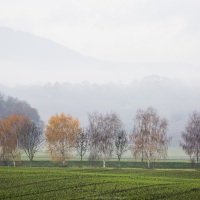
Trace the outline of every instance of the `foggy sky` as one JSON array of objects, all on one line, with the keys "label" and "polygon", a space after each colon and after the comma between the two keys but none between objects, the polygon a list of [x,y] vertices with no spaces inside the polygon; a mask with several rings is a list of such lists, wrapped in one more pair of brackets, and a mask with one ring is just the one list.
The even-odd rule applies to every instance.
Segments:
[{"label": "foggy sky", "polygon": [[85,55],[104,60],[136,62],[174,62],[191,64],[199,66],[200,62],[199,52],[200,42],[199,36],[200,30],[199,20],[200,16],[199,8],[200,4],[198,0],[140,0],[68,0],[45,0],[41,1],[37,0],[33,1],[19,0],[18,1],[12,0],[0,0],[0,26],[4,26],[32,33],[52,40],[64,45]]},{"label": "foggy sky", "polygon": [[[189,113],[200,108],[199,78],[200,70],[200,58],[199,54],[200,44],[200,10],[200,0],[86,0],[37,0],[33,1],[21,0],[0,0],[0,88],[0,92],[28,101],[33,107],[37,108],[45,123],[50,116],[60,112],[70,113],[80,118],[82,123],[86,124],[87,113],[95,111],[105,112],[113,110],[119,112],[130,132],[134,115],[137,109],[153,106],[162,114],[167,116],[170,121],[169,133],[174,139],[174,143],[178,146],[180,137]],[[11,29],[5,29],[1,27],[6,27]],[[11,85],[13,88],[6,87]]]}]

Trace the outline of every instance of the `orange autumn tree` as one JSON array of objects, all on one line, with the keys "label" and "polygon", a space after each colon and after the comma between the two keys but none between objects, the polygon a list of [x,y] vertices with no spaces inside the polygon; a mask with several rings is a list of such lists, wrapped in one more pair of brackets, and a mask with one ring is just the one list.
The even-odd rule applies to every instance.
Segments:
[{"label": "orange autumn tree", "polygon": [[62,114],[60,115],[56,115],[51,117],[49,120],[48,124],[46,125],[46,129],[45,133],[48,147],[51,157],[53,161],[62,161],[64,166],[66,159],[69,159],[72,148],[75,146],[76,138],[77,134],[81,131],[79,120],[78,119],[73,117],[69,114],[68,115]]},{"label": "orange autumn tree", "polygon": [[31,165],[35,154],[38,150],[43,140],[43,126],[41,121],[41,123],[37,123],[31,120],[30,119],[29,117],[21,115],[12,115],[8,117],[3,119],[0,119],[0,155],[5,165],[6,165],[9,160],[13,160],[13,164],[15,167],[15,161],[20,159],[20,150],[23,150],[26,154],[30,161],[30,167]]},{"label": "orange autumn tree", "polygon": [[27,117],[18,115],[12,115],[7,118],[3,119],[0,119],[0,139],[1,155],[2,159],[4,162],[6,164],[8,160],[12,160],[14,166],[15,166],[15,162],[20,159],[19,144],[18,138],[21,132],[22,126],[30,121],[29,120]]}]

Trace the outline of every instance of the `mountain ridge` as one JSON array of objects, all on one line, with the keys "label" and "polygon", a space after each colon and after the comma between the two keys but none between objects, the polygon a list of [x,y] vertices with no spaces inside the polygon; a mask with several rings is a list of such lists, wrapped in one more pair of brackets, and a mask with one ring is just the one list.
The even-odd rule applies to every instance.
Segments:
[{"label": "mountain ridge", "polygon": [[[0,59],[12,59],[19,60],[23,59],[27,60],[27,58],[31,59],[31,60],[35,61],[35,59],[48,60],[48,59],[52,60],[52,58],[57,60],[58,61],[62,58],[69,59],[69,61],[73,61],[74,62],[78,60],[82,61],[86,61],[90,60],[94,62],[98,62],[98,60],[92,58],[81,54],[63,45],[57,43],[51,40],[47,39],[43,37],[37,36],[33,34],[21,31],[15,31],[9,28],[4,27],[0,27],[0,42],[1,46],[0,51]],[[65,61],[67,60],[62,60]]]},{"label": "mountain ridge", "polygon": [[85,81],[102,84],[110,82],[118,82],[129,83],[137,79],[154,74],[162,77],[194,80],[198,80],[198,75],[200,71],[200,66],[196,66],[184,63],[150,63],[146,62],[140,63],[115,62],[99,60],[88,56],[85,56],[69,48],[55,42],[33,34],[20,31],[15,31],[9,28],[0,28],[0,57],[1,81],[4,85],[14,85],[18,84],[23,85],[37,84],[38,83],[43,84],[55,82],[59,82],[64,83],[64,82],[79,83]]}]

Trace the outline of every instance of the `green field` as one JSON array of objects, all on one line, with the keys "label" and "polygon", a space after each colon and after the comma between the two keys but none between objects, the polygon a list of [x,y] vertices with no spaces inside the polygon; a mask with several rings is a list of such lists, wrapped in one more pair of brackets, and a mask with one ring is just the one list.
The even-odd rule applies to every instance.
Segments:
[{"label": "green field", "polygon": [[[193,163],[193,165],[190,161],[186,160],[159,160],[151,163],[152,168],[157,169],[200,169],[200,163]],[[102,161],[91,161],[93,162],[86,160],[86,159],[81,162],[80,163],[80,159],[70,159],[72,160],[68,160],[65,166],[66,167],[81,167],[81,166],[86,168],[97,167],[102,167],[103,164]],[[145,160],[144,162],[132,160],[133,159],[129,159],[121,161],[121,168],[147,168],[147,163]],[[49,160],[34,160],[32,164],[33,167],[63,167],[63,166],[62,162],[52,162]],[[119,168],[119,164],[117,160],[113,159],[106,162],[106,167],[111,168]],[[16,166],[25,167],[29,167],[31,163],[27,160],[23,160],[25,161],[16,162]],[[11,167],[13,166],[13,162],[8,162],[7,165]],[[0,166],[4,166],[4,162],[0,161]]]},{"label": "green field", "polygon": [[181,169],[177,170],[171,169],[172,170],[158,169],[117,169],[109,168],[105,169],[99,168],[77,168],[73,167],[65,168],[54,167],[48,168],[31,167],[33,168],[25,167],[0,167],[0,199],[25,199],[23,200],[32,199],[49,199],[47,200],[56,199],[133,199],[193,199],[200,199],[200,171],[196,170],[189,170]]}]

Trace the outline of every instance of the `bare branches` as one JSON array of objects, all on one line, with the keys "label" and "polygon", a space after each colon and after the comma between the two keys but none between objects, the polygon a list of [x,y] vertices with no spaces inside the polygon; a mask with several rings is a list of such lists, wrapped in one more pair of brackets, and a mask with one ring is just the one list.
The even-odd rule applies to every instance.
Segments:
[{"label": "bare branches", "polygon": [[81,162],[82,160],[82,159],[88,149],[89,141],[88,135],[82,128],[78,134],[77,133],[75,147],[77,151],[81,158]]},{"label": "bare branches", "polygon": [[32,161],[34,156],[38,149],[40,144],[41,144],[43,137],[43,125],[36,124],[35,122],[31,121],[28,117],[17,115],[11,115],[10,117],[3,119],[0,120],[0,147],[1,145],[3,159],[11,157],[14,165],[15,167],[15,160],[20,157],[19,156],[20,154],[19,149],[23,149],[30,160],[30,164]]},{"label": "bare branches", "polygon": [[32,162],[36,152],[40,149],[40,145],[41,145],[44,139],[43,134],[43,124],[40,124],[30,120],[29,120],[25,122],[24,122],[21,128],[21,130],[19,136],[19,144],[20,148],[24,150],[30,161],[30,167],[32,164]]},{"label": "bare branches", "polygon": [[194,111],[190,117],[185,128],[185,130],[182,134],[182,136],[183,142],[179,145],[181,145],[183,150],[189,155],[191,160],[196,160],[197,164],[198,163],[200,152],[200,113],[196,111]]},{"label": "bare branches", "polygon": [[121,121],[118,116],[114,113],[107,114],[103,115],[98,113],[94,113],[88,115],[89,122],[88,131],[90,143],[90,158],[100,158],[103,162],[103,167],[105,167],[105,162],[112,157],[112,154],[114,146],[115,135],[120,127],[121,127]]},{"label": "bare branches", "polygon": [[142,156],[142,160],[145,159],[148,161],[148,166],[150,169],[150,164],[152,159],[156,159],[160,157],[166,158],[168,146],[170,139],[166,136],[168,123],[166,119],[167,118],[162,118],[158,115],[156,110],[152,108],[148,108],[147,110],[138,110],[135,118],[135,122],[134,126],[133,133],[130,137],[130,140],[131,138],[133,144],[131,149],[134,156],[138,156],[138,155]]},{"label": "bare branches", "polygon": [[121,129],[122,130],[117,131],[115,135],[115,152],[117,156],[119,163],[119,168],[120,166],[120,162],[122,155],[123,154],[127,151],[129,150],[128,142],[128,138],[126,133],[125,130]]}]

